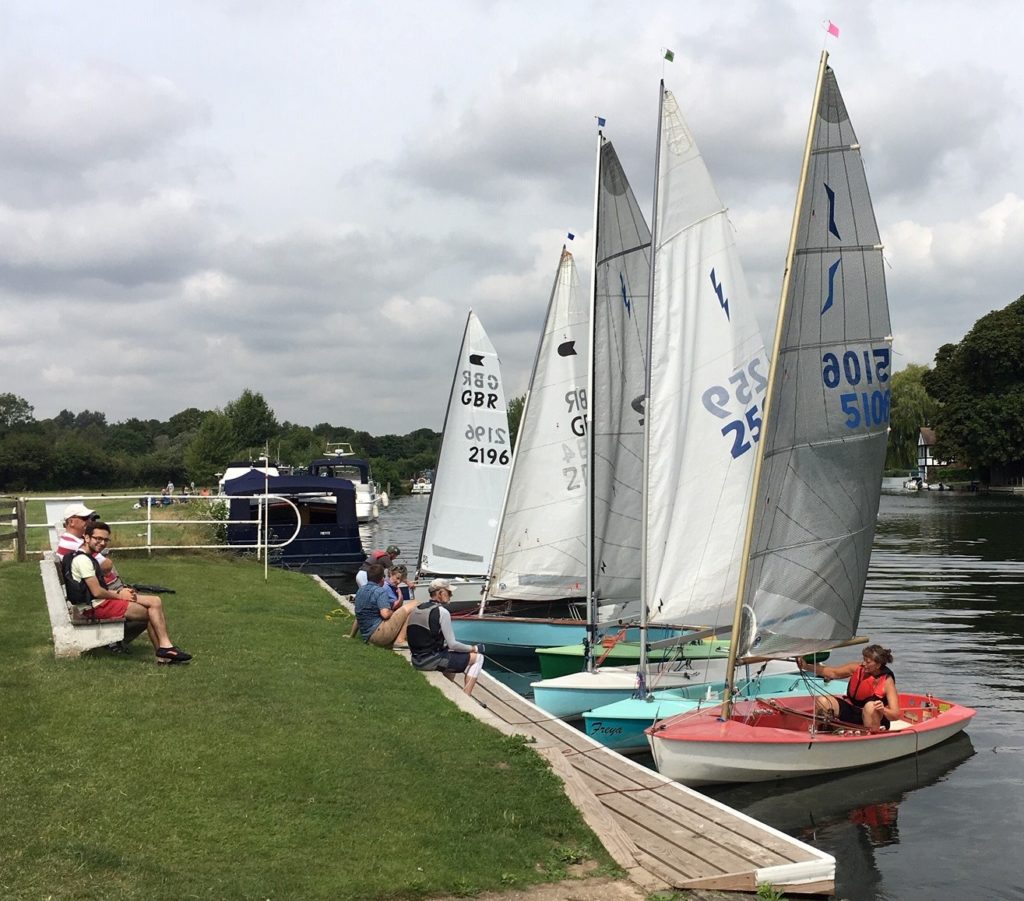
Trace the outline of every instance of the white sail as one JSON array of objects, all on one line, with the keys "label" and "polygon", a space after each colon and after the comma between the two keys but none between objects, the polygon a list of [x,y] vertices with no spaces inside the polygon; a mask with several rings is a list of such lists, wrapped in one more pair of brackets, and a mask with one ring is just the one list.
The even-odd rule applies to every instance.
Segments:
[{"label": "white sail", "polygon": [[836,645],[853,636],[857,629],[879,501],[890,407],[891,335],[881,246],[858,143],[834,76],[823,60],[823,73],[811,125],[795,219],[787,283],[782,295],[761,467],[755,495],[746,577],[741,600],[746,615],[740,652],[785,656]]},{"label": "white sail", "polygon": [[585,430],[589,321],[586,305],[579,299],[578,278],[572,254],[563,249],[525,405],[486,599],[539,601],[586,597],[586,536],[587,446]]},{"label": "white sail", "polygon": [[603,141],[600,151],[597,191],[594,337],[591,412],[593,451],[593,528],[594,590],[599,603],[638,601],[640,593],[644,406],[646,383],[647,326],[650,272],[651,234],[611,142]]},{"label": "white sail", "polygon": [[646,591],[649,621],[729,625],[735,605],[756,445],[760,437],[762,398],[767,385],[768,367],[761,334],[749,299],[731,225],[699,151],[670,92],[664,91],[656,210],[654,295],[652,301],[650,428],[647,491]]},{"label": "white sail", "polygon": [[477,316],[470,310],[460,350],[445,418],[440,454],[424,529],[419,565],[419,573],[482,577],[487,574],[493,549],[501,506],[509,476],[512,450],[510,443],[506,403],[497,354]]}]

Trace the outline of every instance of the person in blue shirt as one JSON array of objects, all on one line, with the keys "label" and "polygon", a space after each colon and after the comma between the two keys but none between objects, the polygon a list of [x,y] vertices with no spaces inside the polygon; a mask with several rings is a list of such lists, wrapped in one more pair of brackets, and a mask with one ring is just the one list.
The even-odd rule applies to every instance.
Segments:
[{"label": "person in blue shirt", "polygon": [[356,624],[363,640],[376,646],[390,648],[397,644],[404,645],[406,641],[405,628],[408,616],[416,602],[411,602],[403,605],[401,601],[390,598],[384,586],[385,578],[384,566],[374,563],[367,570],[367,583],[357,590],[354,601]]}]

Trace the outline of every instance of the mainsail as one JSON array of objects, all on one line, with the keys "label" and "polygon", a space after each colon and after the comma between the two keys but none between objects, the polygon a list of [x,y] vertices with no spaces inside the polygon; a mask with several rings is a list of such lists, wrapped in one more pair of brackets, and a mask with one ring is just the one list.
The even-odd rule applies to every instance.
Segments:
[{"label": "mainsail", "polygon": [[586,540],[587,444],[585,431],[589,320],[586,304],[579,298],[577,273],[572,254],[563,249],[524,408],[486,599],[491,600],[547,601],[586,597]]},{"label": "mainsail", "polygon": [[419,565],[419,573],[483,577],[487,573],[497,530],[499,513],[508,480],[512,449],[510,443],[506,404],[497,354],[477,316],[470,310],[460,349],[445,419],[439,460],[424,528]]},{"label": "mainsail", "polygon": [[643,442],[646,381],[647,326],[650,269],[650,232],[611,142],[602,139],[599,154],[599,173],[597,186],[596,249],[591,412],[593,518],[593,590],[600,603],[638,601],[640,590]]},{"label": "mainsail", "polygon": [[729,625],[735,605],[756,445],[761,435],[762,398],[767,385],[768,367],[760,331],[751,305],[730,222],[698,148],[683,119],[674,96],[662,86],[661,125],[656,202],[654,272],[650,353],[649,446],[647,469],[645,588],[649,621]]},{"label": "mainsail", "polygon": [[858,143],[834,75],[823,55],[809,132],[778,324],[760,469],[755,485],[746,574],[742,589],[742,640],[734,643],[739,653],[789,656],[839,644],[856,634],[877,514],[886,447],[890,400],[891,334],[881,246]]}]

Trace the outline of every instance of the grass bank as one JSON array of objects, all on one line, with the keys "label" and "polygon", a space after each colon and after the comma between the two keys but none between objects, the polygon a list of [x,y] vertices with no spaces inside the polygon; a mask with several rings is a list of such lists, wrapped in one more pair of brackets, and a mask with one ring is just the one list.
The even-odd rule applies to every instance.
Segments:
[{"label": "grass bank", "polygon": [[344,638],[352,619],[335,615],[332,599],[306,577],[275,570],[264,585],[261,567],[245,561],[183,557],[148,560],[126,557],[118,563],[132,580],[173,586],[179,593],[165,597],[173,639],[196,656],[188,667],[156,667],[144,637],[125,658],[98,651],[77,660],[54,660],[37,563],[0,563],[0,777],[4,814],[0,819],[0,896],[7,898],[408,898],[519,887],[562,878],[575,860],[592,858],[611,871],[611,860],[568,801],[545,763],[520,740],[503,737],[454,707],[397,656]]}]

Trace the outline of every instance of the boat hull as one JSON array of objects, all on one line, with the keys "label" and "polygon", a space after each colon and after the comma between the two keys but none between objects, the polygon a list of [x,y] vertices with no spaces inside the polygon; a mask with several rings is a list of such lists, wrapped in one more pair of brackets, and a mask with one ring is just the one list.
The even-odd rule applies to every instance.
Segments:
[{"label": "boat hull", "polygon": [[[533,700],[536,705],[559,718],[574,719],[595,708],[631,698],[636,691],[637,667],[628,665],[620,667],[604,666],[593,672],[581,672],[532,683]],[[666,690],[724,680],[728,662],[726,657],[711,657],[703,659],[694,657],[684,660],[676,660],[664,665],[653,665],[648,669],[647,686]],[[768,664],[769,672],[788,671],[792,666],[780,660]],[[708,650],[713,651],[715,647],[708,642]]]},{"label": "boat hull", "polygon": [[[483,592],[486,585],[486,579],[481,577],[442,576],[450,582],[451,597],[447,605],[450,612],[454,614],[459,613],[473,612],[479,608]],[[429,586],[431,581],[438,577],[431,574],[420,574],[418,579],[413,598],[422,603],[429,599]]]},{"label": "boat hull", "polygon": [[[558,647],[544,648],[538,647],[537,652],[542,679],[552,679],[580,672],[584,669],[584,651],[582,643]],[[728,642],[700,641],[701,649],[691,648],[692,644],[685,646],[682,655],[678,647],[649,650],[648,659],[654,664],[673,660],[683,656],[689,658],[728,657]],[[639,666],[640,644],[629,644],[624,641],[619,641],[609,648],[599,647],[595,653],[595,661],[604,658],[600,666]]]},{"label": "boat hull", "polygon": [[744,701],[737,704],[729,720],[720,720],[720,707],[709,708],[657,723],[646,732],[656,766],[662,774],[685,785],[762,781],[820,774],[865,767],[917,753],[938,744],[961,732],[974,714],[975,710],[922,695],[900,694],[902,717],[888,732],[868,733],[859,728],[832,732],[816,731],[809,717],[815,701],[812,696],[784,699],[785,708],[796,714],[767,707],[763,701]]},{"label": "boat hull", "polygon": [[[583,715],[586,733],[592,738],[619,753],[632,754],[647,752],[649,747],[646,731],[657,721],[710,706],[719,706],[725,685],[724,681],[691,684],[677,688],[657,691],[644,698],[631,697],[586,711]],[[737,690],[740,698],[767,697],[780,697],[805,694],[810,690],[840,692],[845,690],[845,681],[825,683],[822,679],[805,675],[791,668],[789,672],[764,675],[741,685]]]},{"label": "boat hull", "polygon": [[[469,644],[486,644],[486,653],[511,656],[534,656],[537,648],[563,645],[582,641],[586,634],[587,627],[585,621],[576,619],[548,619],[491,615],[453,617],[452,624],[457,641]],[[671,629],[648,630],[651,640],[678,636],[681,632]],[[639,628],[627,630],[627,640],[637,641],[639,637]]]}]

